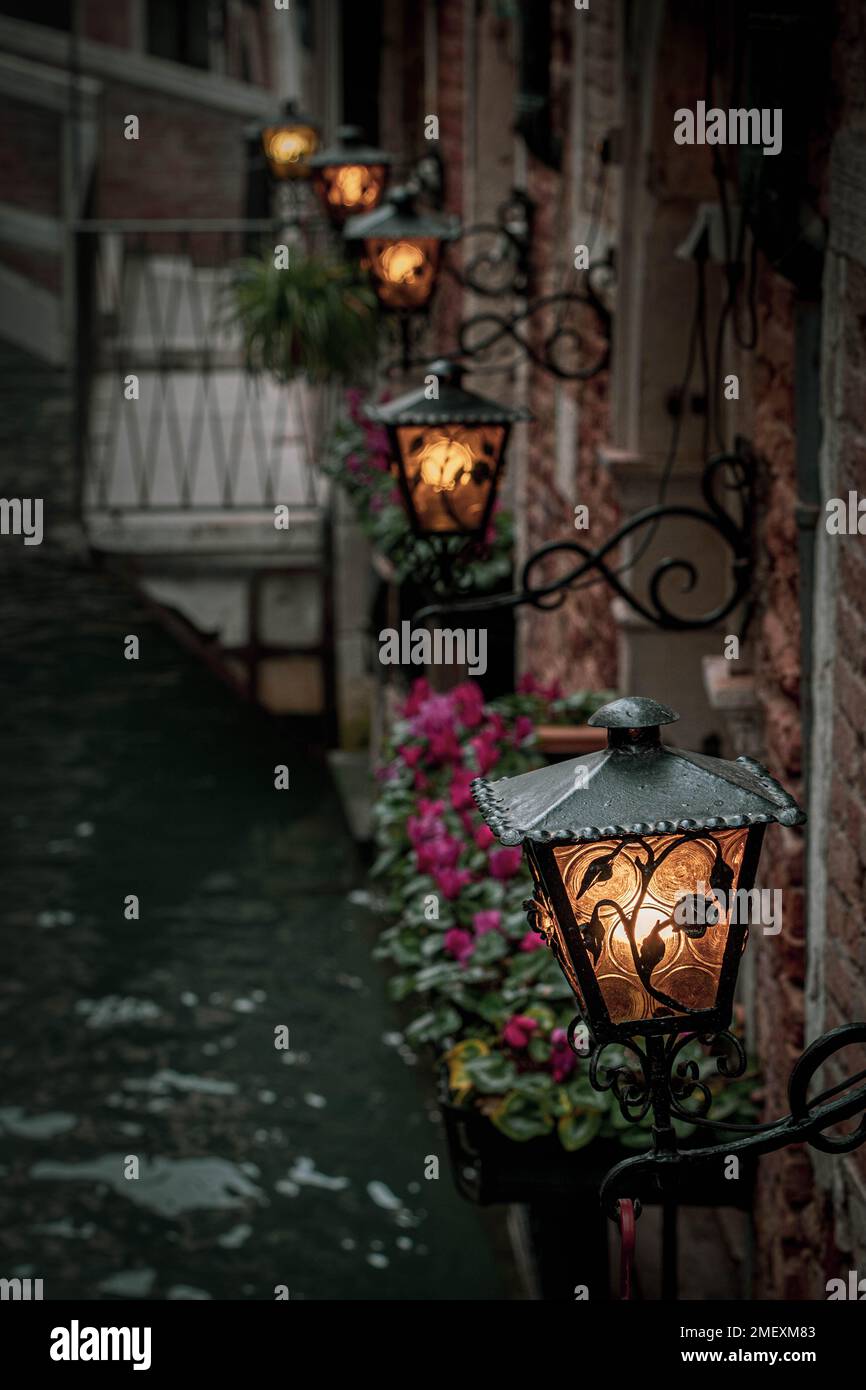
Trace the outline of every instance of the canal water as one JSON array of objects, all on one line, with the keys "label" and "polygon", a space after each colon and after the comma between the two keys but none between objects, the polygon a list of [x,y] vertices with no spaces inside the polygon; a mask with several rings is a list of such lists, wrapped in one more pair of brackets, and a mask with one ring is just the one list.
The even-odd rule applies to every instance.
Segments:
[{"label": "canal water", "polygon": [[[0,982],[0,1072],[0,1276],[42,1278],[44,1297],[273,1299],[279,1285],[294,1299],[474,1299],[507,1297],[486,1222],[454,1193],[425,1067],[403,1043],[380,966],[370,960],[375,924],[363,902],[363,873],[321,756],[311,752],[305,726],[271,720],[243,706],[169,637],[129,590],[92,566],[73,539],[68,402],[58,382],[6,354],[0,450],[3,496],[43,496],[47,535],[41,547],[0,536],[4,968]],[[274,790],[274,767],[290,768],[290,791]],[[139,637],[140,660],[124,660],[124,638]],[[440,1158],[440,1180],[424,1179],[428,1155]],[[130,894],[139,900],[138,921],[124,914]]]}]

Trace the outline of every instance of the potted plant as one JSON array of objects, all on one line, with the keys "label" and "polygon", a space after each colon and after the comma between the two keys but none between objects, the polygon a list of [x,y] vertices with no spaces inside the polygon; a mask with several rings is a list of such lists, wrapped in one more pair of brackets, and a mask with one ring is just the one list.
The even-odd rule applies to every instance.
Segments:
[{"label": "potted plant", "polygon": [[247,363],[251,369],[269,371],[278,381],[288,382],[300,377],[315,385],[351,380],[375,361],[377,353],[377,306],[375,296],[353,265],[311,255],[291,260],[287,267],[278,267],[272,257],[248,258],[238,265],[232,285],[232,313],[242,332]]}]

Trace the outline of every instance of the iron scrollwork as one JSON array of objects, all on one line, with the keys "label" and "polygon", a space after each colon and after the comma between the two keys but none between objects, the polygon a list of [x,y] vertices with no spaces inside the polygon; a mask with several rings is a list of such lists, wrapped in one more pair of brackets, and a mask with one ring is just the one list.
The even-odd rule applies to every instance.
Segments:
[{"label": "iron scrollwork", "polygon": [[[590,264],[580,287],[558,291],[528,301],[522,309],[510,313],[482,310],[463,321],[458,329],[458,351],[463,358],[481,360],[486,365],[504,370],[513,368],[521,355],[552,376],[564,381],[587,381],[607,368],[610,359],[611,317],[604,286],[609,291],[613,275],[613,261],[609,258]],[[593,315],[598,330],[590,335],[585,318],[588,310]],[[503,343],[513,348],[511,355],[503,358],[495,354]]]},{"label": "iron scrollwork", "polygon": [[[456,355],[494,369],[509,370],[522,356],[562,381],[586,381],[606,368],[610,357],[611,315],[609,304],[614,271],[612,255],[590,264],[576,285],[531,299],[531,249],[535,204],[523,191],[515,189],[499,210],[496,222],[481,222],[465,228],[451,246],[463,248],[462,266],[448,258],[446,268],[463,288],[485,298],[517,297],[527,301],[518,309],[487,308],[474,314],[459,324]],[[589,310],[594,316],[597,332],[590,334],[582,318]]]},{"label": "iron scrollwork", "polygon": [[448,270],[462,287],[482,296],[497,297],[508,295],[524,295],[528,290],[534,210],[533,201],[522,190],[514,189],[507,201],[500,206],[496,222],[481,222],[465,227],[451,245],[463,249],[463,264],[457,267],[450,257],[446,263]]},{"label": "iron scrollwork", "polygon": [[[612,1091],[623,1117],[631,1123],[640,1123],[652,1109],[655,1114],[663,1105],[672,1117],[690,1123],[706,1118],[712,1105],[712,1092],[701,1076],[698,1062],[693,1058],[681,1058],[682,1051],[696,1040],[709,1047],[719,1075],[732,1080],[745,1074],[747,1058],[741,1041],[728,1031],[710,1035],[687,1032],[672,1034],[662,1040],[653,1039],[644,1049],[634,1037],[626,1041],[604,1043],[593,1051],[590,1061],[589,1076],[591,1086],[600,1092]],[[624,1050],[626,1055],[613,1065],[603,1065],[604,1054],[609,1048]],[[576,1019],[568,1033],[572,1040]]]},{"label": "iron scrollwork", "polygon": [[[550,541],[532,554],[523,565],[519,589],[486,599],[466,600],[426,608],[416,619],[442,612],[483,611],[492,608],[530,606],[542,611],[558,608],[581,581],[601,580],[632,609],[652,625],[667,631],[691,631],[712,627],[748,599],[753,569],[752,536],[755,460],[744,442],[739,440],[736,450],[717,455],[707,462],[700,485],[705,507],[662,503],[640,511],[621,525],[596,549],[574,539]],[[664,591],[673,576],[681,577],[683,594],[693,591],[698,579],[697,565],[690,559],[669,557],[659,562],[644,580],[645,592],[638,593],[624,581],[632,566],[613,567],[608,558],[628,538],[650,531],[650,537],[665,520],[676,519],[692,521],[723,541],[730,554],[728,590],[710,610],[693,615],[675,611]],[[546,561],[555,556],[577,557],[567,571],[552,579],[542,577]],[[722,481],[735,502],[729,511],[718,495]]]},{"label": "iron scrollwork", "polygon": [[[606,1043],[595,1049],[590,1062],[590,1080],[595,1089],[612,1091],[626,1120],[637,1124],[653,1111],[653,1150],[616,1164],[601,1184],[601,1205],[611,1219],[616,1221],[619,1199],[646,1199],[654,1194],[675,1195],[685,1169],[692,1179],[704,1171],[708,1177],[732,1157],[751,1163],[761,1154],[802,1142],[831,1155],[851,1152],[866,1141],[866,1069],[844,1079],[815,1096],[808,1095],[817,1070],[845,1047],[866,1044],[866,1023],[854,1023],[835,1028],[811,1044],[795,1064],[788,1083],[789,1114],[772,1123],[751,1125],[735,1124],[709,1117],[713,1095],[692,1059],[678,1060],[684,1047],[696,1040],[709,1046],[719,1074],[730,1079],[745,1074],[746,1058],[742,1043],[728,1031],[710,1036],[692,1033],[646,1038],[644,1048],[634,1038],[625,1043]],[[717,1144],[681,1149],[670,1138],[670,1118],[732,1133],[732,1137]],[[603,1055],[610,1046],[628,1053],[612,1065],[603,1067]],[[850,1132],[833,1135],[825,1132],[859,1116],[859,1122]]]}]

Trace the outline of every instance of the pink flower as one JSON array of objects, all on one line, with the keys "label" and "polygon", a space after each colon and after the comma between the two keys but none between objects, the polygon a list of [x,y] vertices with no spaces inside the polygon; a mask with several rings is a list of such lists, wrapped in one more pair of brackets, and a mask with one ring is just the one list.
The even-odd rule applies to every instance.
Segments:
[{"label": "pink flower", "polygon": [[474,805],[474,800],[470,788],[475,775],[472,769],[458,768],[453,775],[450,791],[451,806],[457,811],[472,809]]},{"label": "pink flower", "polygon": [[537,695],[548,702],[562,698],[562,691],[560,683],[556,680],[547,686],[542,685],[532,673],[525,673],[519,680],[517,684],[518,693]]},{"label": "pink flower", "polygon": [[553,1079],[558,1083],[565,1081],[577,1065],[577,1060],[568,1043],[566,1030],[562,1028],[555,1028],[551,1034],[552,1054],[551,1052],[550,1066]]},{"label": "pink flower", "polygon": [[407,767],[413,768],[417,766],[423,754],[423,747],[420,745],[402,745],[399,749],[399,755]]},{"label": "pink flower", "polygon": [[351,388],[346,391],[346,401],[347,407],[350,417],[354,423],[367,426],[369,423],[361,412],[364,393],[358,388]]},{"label": "pink flower", "polygon": [[461,962],[470,958],[475,951],[475,944],[472,935],[465,929],[455,927],[449,929],[444,936],[444,950],[457,960]]},{"label": "pink flower", "polygon": [[366,439],[366,446],[369,453],[384,455],[388,457],[390,452],[387,431],[383,426],[373,425],[365,431]]},{"label": "pink flower", "polygon": [[483,693],[477,683],[470,681],[465,681],[453,689],[452,694],[462,725],[467,728],[476,728],[482,721],[483,716],[484,698]]},{"label": "pink flower", "polygon": [[489,871],[493,877],[499,880],[505,880],[514,876],[520,868],[522,856],[521,847],[505,847],[491,851],[488,860]]},{"label": "pink flower", "polygon": [[483,824],[475,831],[474,837],[474,841],[478,848],[482,849],[487,849],[494,841],[495,837],[487,825]]},{"label": "pink flower", "polygon": [[401,713],[404,718],[409,719],[418,713],[424,703],[430,697],[430,688],[428,680],[424,677],[419,677],[413,684],[409,695],[403,704]]},{"label": "pink flower", "polygon": [[[431,839],[446,835],[448,831],[444,821],[438,813],[426,813],[419,816],[409,816],[406,823],[407,827],[407,834],[411,844],[416,848]],[[434,806],[438,803],[426,803]]]},{"label": "pink flower", "polygon": [[420,872],[433,872],[438,869],[450,869],[455,867],[462,848],[461,841],[447,834],[443,834],[422,844],[416,848],[416,862]]},{"label": "pink flower", "polygon": [[428,738],[441,733],[448,732],[454,737],[455,711],[451,696],[446,694],[428,694],[424,700],[420,702],[411,720],[412,731],[416,736]]},{"label": "pink flower", "polygon": [[505,1043],[516,1050],[521,1050],[527,1047],[533,1033],[539,1028],[538,1021],[528,1016],[514,1015],[507,1022],[504,1027],[502,1036]]},{"label": "pink flower", "polygon": [[472,876],[471,871],[464,869],[459,870],[452,867],[445,867],[434,870],[433,877],[444,897],[450,901],[457,898],[467,884],[471,882]]},{"label": "pink flower", "polygon": [[528,931],[522,938],[519,947],[520,952],[528,952],[536,950],[544,945],[542,938],[532,931]]},{"label": "pink flower", "polygon": [[514,730],[514,741],[516,745],[520,745],[533,733],[534,727],[534,722],[528,715],[519,715],[515,721]]},{"label": "pink flower", "polygon": [[440,764],[460,762],[461,750],[453,730],[432,734],[429,741],[428,751],[431,761]]},{"label": "pink flower", "polygon": [[480,936],[492,931],[499,929],[501,922],[501,914],[497,909],[481,910],[473,915],[473,924],[476,935]]}]

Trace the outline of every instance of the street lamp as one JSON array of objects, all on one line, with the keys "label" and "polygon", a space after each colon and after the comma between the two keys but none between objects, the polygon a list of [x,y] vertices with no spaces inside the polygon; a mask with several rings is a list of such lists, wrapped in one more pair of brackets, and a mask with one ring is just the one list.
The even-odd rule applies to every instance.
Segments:
[{"label": "street lamp", "polygon": [[338,129],[336,144],[315,154],[310,161],[315,188],[327,215],[334,225],[341,227],[348,217],[371,211],[379,205],[383,197],[392,156],[385,151],[365,144],[362,131],[356,126],[343,126]]},{"label": "street lamp", "polygon": [[[708,1119],[713,1094],[698,1064],[682,1050],[697,1040],[709,1047],[721,1076],[743,1076],[747,1060],[741,1043],[726,1030],[731,1020],[735,983],[753,912],[750,896],[766,824],[796,825],[806,820],[803,811],[758,762],[745,756],[731,762],[662,745],[658,730],[679,715],[651,699],[628,697],[597,710],[588,722],[608,729],[607,749],[512,778],[473,782],[474,797],[490,829],[507,845],[523,845],[536,890],[527,905],[530,923],[551,948],[576,998],[579,1012],[568,1033],[575,1051],[589,1051],[575,1040],[581,1022],[593,1044],[588,1080],[597,1091],[611,1090],[626,1121],[636,1123],[652,1117],[652,1150],[614,1165],[601,1184],[602,1207],[620,1226],[626,1268],[641,1202],[662,1199],[664,1211],[663,1297],[677,1297],[675,1199],[687,1184],[718,1173],[719,1165],[805,1142],[826,1153],[849,1153],[866,1141],[866,1089],[863,1071],[815,1095],[813,1078],[837,1053],[866,1041],[866,1023],[846,1023],[813,1042],[796,1062],[788,1084],[790,1114],[771,1124],[734,1125]],[[675,1122],[738,1132],[720,1143],[679,1148]],[[852,1119],[859,1121],[853,1131],[827,1133]],[[608,1048],[617,1055],[602,1066]]]},{"label": "street lamp", "polygon": [[294,101],[290,100],[284,104],[280,120],[262,129],[262,145],[270,172],[275,179],[307,179],[310,175],[310,160],[318,148],[319,132],[313,121],[300,113]]},{"label": "street lamp", "polygon": [[463,370],[457,363],[441,360],[431,364],[426,384],[383,405],[366,407],[368,418],[387,427],[392,457],[406,511],[414,534],[428,538],[458,536],[480,540],[486,532],[504,467],[505,448],[511,423],[531,418],[528,410],[504,406],[463,389]]},{"label": "street lamp", "polygon": [[369,213],[350,218],[345,224],[342,234],[347,241],[363,241],[364,264],[371,274],[376,294],[384,309],[397,311],[417,311],[427,307],[433,291],[439,267],[443,240],[452,240],[461,234],[457,221],[420,213],[416,210],[413,191],[402,186],[393,190],[387,203]]},{"label": "street lamp", "polygon": [[606,750],[496,783],[475,782],[475,796],[489,826],[506,845],[522,843],[537,892],[529,906],[530,922],[552,949],[576,997],[582,1020],[597,1046],[644,1036],[652,1052],[666,1035],[719,1033],[730,1025],[738,968],[748,935],[748,907],[766,824],[774,821],[790,827],[804,821],[804,813],[762,766],[747,757],[731,762],[664,746],[658,730],[680,716],[654,700],[626,697],[596,711],[589,723],[609,729]]}]

